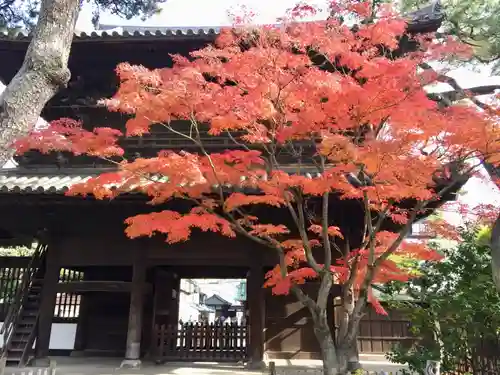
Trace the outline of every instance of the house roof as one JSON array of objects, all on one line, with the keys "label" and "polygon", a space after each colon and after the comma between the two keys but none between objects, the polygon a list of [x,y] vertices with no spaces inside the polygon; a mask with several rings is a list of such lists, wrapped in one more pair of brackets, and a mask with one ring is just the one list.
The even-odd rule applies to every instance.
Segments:
[{"label": "house roof", "polygon": [[[91,168],[76,167],[62,168],[49,167],[33,168],[13,167],[15,168],[8,168],[0,169],[0,193],[45,194],[63,194],[72,186],[79,183],[85,182],[91,178],[106,172],[113,172],[116,168],[105,168],[101,167]],[[309,168],[303,166],[300,172],[304,176],[311,179],[317,178],[321,176],[313,165]],[[456,191],[460,190],[467,180],[462,181],[458,181],[449,193],[445,200],[454,199]],[[291,174],[295,174],[298,167],[294,165],[282,166],[282,170]],[[359,187],[360,181],[352,174],[347,175],[347,179],[353,186]],[[246,191],[253,191],[253,189],[244,188],[242,184],[241,186],[227,186],[223,187],[232,190],[244,189]],[[267,177],[263,176],[264,181]]]},{"label": "house roof", "polygon": [[[121,40],[161,38],[162,39],[173,39],[178,38],[182,39],[213,38],[220,33],[220,27],[176,27],[172,28],[162,27],[138,27],[116,26],[102,26],[101,29],[89,32],[81,31],[75,32],[73,42],[98,41],[116,41]],[[31,34],[23,31],[18,31],[13,33],[4,31],[0,33],[0,40],[10,41],[29,42],[31,39]]]},{"label": "house roof", "polygon": [[[15,167],[11,168],[0,169],[0,193],[47,194],[63,194],[73,185],[84,182],[105,172],[111,172],[115,170],[114,168],[83,168],[79,167],[59,168],[52,167],[30,168]],[[315,178],[320,175],[315,170],[314,173],[303,173],[307,178]],[[295,167],[290,165],[290,168],[284,167],[283,170],[293,173]],[[307,169],[303,168],[304,172]]]},{"label": "house roof", "polygon": [[24,170],[20,168],[13,168],[1,170],[0,175],[0,193],[14,193],[37,194],[63,194],[73,185],[84,182],[93,177],[98,175],[104,171],[100,169],[52,169]]},{"label": "house roof", "polygon": [[216,294],[213,295],[205,300],[205,305],[209,306],[218,305],[227,305],[231,306],[232,304],[218,295]]},{"label": "house roof", "polygon": [[[196,39],[201,38],[212,38],[220,33],[221,26],[209,26],[195,27],[191,26],[175,27],[140,26],[106,25],[99,25],[99,29],[91,32],[79,31],[75,32],[73,42],[100,41],[112,41],[153,38],[166,39],[172,39],[179,38],[183,39],[190,38]],[[430,4],[407,14],[408,30],[411,32],[417,32],[422,31],[427,32],[429,28],[437,30],[444,18],[444,13],[440,0],[433,0]],[[28,42],[31,38],[31,34],[24,31],[11,32],[5,31],[0,33],[0,40],[11,41]]]}]

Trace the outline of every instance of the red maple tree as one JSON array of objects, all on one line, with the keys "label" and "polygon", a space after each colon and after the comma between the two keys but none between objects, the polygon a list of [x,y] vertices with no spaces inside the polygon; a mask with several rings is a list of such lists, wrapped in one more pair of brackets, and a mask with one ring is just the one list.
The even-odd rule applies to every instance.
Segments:
[{"label": "red maple tree", "polygon": [[[380,313],[386,313],[370,291],[373,284],[413,277],[397,259],[440,260],[440,256],[423,243],[404,242],[414,222],[426,215],[455,193],[476,170],[475,156],[497,165],[500,150],[497,112],[480,112],[468,105],[444,106],[429,98],[423,87],[439,78],[436,74],[419,68],[424,62],[467,53],[467,49],[451,39],[437,41],[432,36],[405,36],[406,22],[384,5],[376,7],[369,2],[335,3],[337,14],[350,14],[349,19],[372,19],[353,28],[339,18],[321,22],[288,22],[277,27],[235,28],[222,31],[215,44],[192,53],[190,59],[175,55],[173,67],[153,70],[124,63],[116,69],[121,83],[115,97],[102,101],[110,110],[132,115],[126,124],[126,133],[105,127],[86,132],[78,122],[64,118],[18,143],[19,152],[34,148],[46,152],[58,150],[101,157],[116,166],[116,172],[103,174],[71,188],[69,195],[92,194],[102,199],[137,190],[149,196],[156,206],[176,198],[193,202],[189,213],[166,210],[127,218],[126,234],[131,238],[164,234],[169,244],[189,240],[194,229],[218,233],[229,238],[241,235],[275,251],[279,262],[266,276],[265,284],[276,294],[293,293],[310,311],[323,356],[325,374],[347,373],[348,361],[356,351],[356,337],[360,321],[369,304]],[[124,151],[119,145],[119,139],[149,133],[154,123],[196,145],[196,152],[166,150],[151,158],[123,159]],[[341,284],[339,328],[334,340],[326,316],[333,284]],[[223,152],[211,152],[206,138],[223,136],[235,146]],[[308,294],[302,286],[309,279],[319,285],[314,295]],[[266,213],[271,209],[282,212],[282,222],[271,221]],[[402,40],[419,46],[408,53],[402,47]]]}]

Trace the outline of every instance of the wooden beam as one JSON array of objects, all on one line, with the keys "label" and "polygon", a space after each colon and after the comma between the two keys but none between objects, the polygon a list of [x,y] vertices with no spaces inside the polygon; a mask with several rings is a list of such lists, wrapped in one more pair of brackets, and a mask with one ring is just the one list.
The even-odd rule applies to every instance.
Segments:
[{"label": "wooden beam", "polygon": [[30,257],[26,256],[21,257],[11,256],[0,256],[0,268],[22,268],[27,267],[30,261]]},{"label": "wooden beam", "polygon": [[54,312],[56,301],[57,286],[60,274],[60,244],[55,241],[51,241],[48,246],[45,258],[45,273],[41,295],[37,328],[37,334],[35,352],[35,359],[34,364],[38,366],[48,365],[49,345]]},{"label": "wooden beam", "polygon": [[257,257],[252,263],[247,283],[247,299],[249,311],[249,321],[250,325],[249,340],[249,346],[247,350],[249,351],[249,368],[258,369],[265,367],[263,360],[264,354],[264,348],[265,308],[265,297],[263,288],[264,278],[264,274],[262,266],[259,261],[261,257]]},{"label": "wooden beam", "polygon": [[144,302],[144,296],[143,291],[146,279],[146,251],[141,248],[136,248],[134,254],[134,259],[130,301],[130,306],[125,356],[120,367],[129,367],[136,368],[141,365],[140,354],[141,356],[142,321]]},{"label": "wooden beam", "polygon": [[[131,292],[132,288],[132,282],[122,281],[73,281],[69,282],[58,283],[57,288],[57,293],[66,293],[77,292],[81,293],[88,292]],[[151,292],[152,288],[150,284],[145,284],[143,287],[143,293],[147,293]]]}]

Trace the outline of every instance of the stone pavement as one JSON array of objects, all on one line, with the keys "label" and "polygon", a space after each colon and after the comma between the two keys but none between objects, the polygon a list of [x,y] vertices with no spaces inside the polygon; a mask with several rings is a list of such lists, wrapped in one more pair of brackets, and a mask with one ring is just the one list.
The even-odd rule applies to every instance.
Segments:
[{"label": "stone pavement", "polygon": [[[242,365],[218,363],[170,363],[162,365],[158,365],[144,361],[140,369],[132,369],[120,368],[121,359],[95,358],[79,358],[57,357],[52,359],[56,361],[56,368],[55,375],[232,375],[262,375],[263,371],[249,371]],[[23,369],[11,368],[6,368],[4,375],[54,375],[44,371],[39,373],[37,368],[27,368]]]},{"label": "stone pavement", "polygon": [[[232,375],[266,375],[267,371],[248,370],[244,366],[231,363],[191,362],[170,362],[159,366],[150,362],[144,362],[140,369],[119,369],[121,360],[115,358],[55,357],[56,365],[56,375]],[[313,360],[274,360],[276,367],[277,375],[314,375],[321,374],[321,361]],[[362,365],[365,370],[378,372],[382,371],[395,374],[403,367],[387,362],[382,356],[362,358]],[[45,371],[39,371],[35,368],[18,369],[14,368],[6,368],[4,375],[55,375]]]}]

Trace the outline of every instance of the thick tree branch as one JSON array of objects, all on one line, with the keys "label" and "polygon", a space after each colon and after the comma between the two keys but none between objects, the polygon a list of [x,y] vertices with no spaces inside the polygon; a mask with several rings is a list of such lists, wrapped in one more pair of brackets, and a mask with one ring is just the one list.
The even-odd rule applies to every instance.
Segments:
[{"label": "thick tree branch", "polygon": [[4,164],[13,156],[14,152],[12,145],[15,140],[25,135],[34,128],[44,106],[61,88],[66,86],[70,78],[70,72],[67,66],[76,22],[80,4],[80,0],[43,0],[42,3],[38,22],[36,26],[22,66],[0,97],[0,165]]},{"label": "thick tree branch", "polygon": [[436,93],[430,95],[437,95],[445,97],[452,101],[456,101],[464,99],[470,97],[465,94],[469,92],[472,96],[487,95],[493,94],[496,90],[500,90],[500,85],[492,85],[488,85],[476,86],[465,89],[457,89]]},{"label": "thick tree branch", "polygon": [[314,257],[312,253],[312,250],[309,244],[309,239],[307,234],[307,230],[306,221],[304,215],[304,207],[302,199],[302,195],[297,199],[298,213],[298,220],[299,224],[298,227],[299,233],[303,243],[305,252],[306,259],[308,263],[318,274],[321,273],[321,269]]},{"label": "thick tree branch", "polygon": [[[322,233],[324,244],[323,243],[324,249],[324,258],[325,256],[324,264],[324,268],[326,272],[330,272],[330,268],[332,261],[332,251],[329,236],[328,230],[329,226],[329,201],[330,197],[329,192],[324,192],[322,199]],[[321,156],[321,167],[324,172],[325,166],[325,160],[323,156]]]},{"label": "thick tree branch", "polygon": [[[460,100],[466,98],[470,99],[477,106],[489,113],[494,113],[493,108],[487,104],[482,102],[473,95],[484,95],[493,93],[496,89],[500,89],[500,86],[494,85],[480,86],[468,89],[463,89],[456,81],[456,80],[446,75],[437,73],[433,67],[427,63],[421,63],[420,67],[425,70],[430,70],[437,74],[437,81],[448,84],[452,87],[454,91],[449,91],[437,94],[432,94],[444,99],[448,102],[452,102],[456,100]],[[472,93],[470,95],[466,92]]]},{"label": "thick tree branch", "polygon": [[329,197],[329,193],[327,192],[323,194],[322,201],[322,232],[324,252],[324,265],[322,270],[319,275],[321,280],[317,299],[317,304],[319,309],[326,309],[328,298],[333,282],[332,275],[330,269],[332,261],[332,252],[328,229],[328,219]]}]

